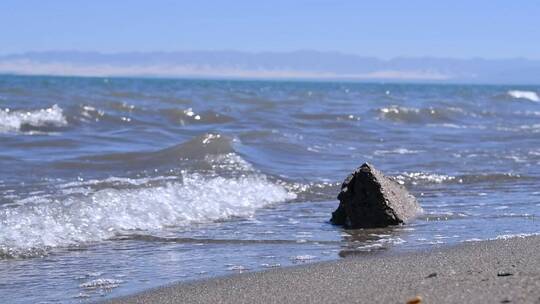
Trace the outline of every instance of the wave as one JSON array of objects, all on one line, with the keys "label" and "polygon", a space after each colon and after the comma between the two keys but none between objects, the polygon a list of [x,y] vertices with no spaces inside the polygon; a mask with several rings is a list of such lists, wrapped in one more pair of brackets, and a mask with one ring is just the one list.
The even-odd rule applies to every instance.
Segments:
[{"label": "wave", "polygon": [[299,114],[292,115],[299,119],[301,119],[307,121],[359,121],[360,117],[356,115],[350,114],[340,114],[318,113],[299,113]]},{"label": "wave", "polygon": [[205,111],[198,113],[191,108],[182,110],[175,108],[173,109],[165,109],[160,111],[169,121],[173,123],[182,125],[195,124],[222,124],[232,122],[235,120],[234,118],[223,114],[218,113],[214,111]]},{"label": "wave", "polygon": [[234,139],[217,133],[206,133],[206,134],[198,136],[180,144],[156,151],[136,152],[112,153],[90,156],[86,156],[56,163],[55,167],[66,169],[93,168],[124,168],[132,170],[163,165],[169,167],[174,164],[181,165],[186,168],[202,171],[216,169],[233,169],[233,166],[240,171],[249,169],[250,165],[237,155],[233,147]]},{"label": "wave", "polygon": [[462,115],[467,113],[463,109],[451,107],[445,108],[417,108],[405,107],[394,105],[377,109],[380,118],[392,121],[406,123],[440,123],[454,121],[458,115]]},{"label": "wave", "polygon": [[517,99],[523,99],[535,102],[540,102],[540,98],[536,92],[532,91],[511,90],[510,90],[506,93],[511,97]]},{"label": "wave", "polygon": [[12,111],[9,109],[0,110],[0,133],[13,132],[46,132],[51,131],[51,129],[67,126],[68,122],[63,113],[63,109],[56,104],[48,108],[29,111],[18,110]]},{"label": "wave", "polygon": [[[182,175],[182,182],[167,182],[163,185],[147,187],[144,181],[126,180],[129,185],[144,185],[140,187],[123,189],[107,188],[95,191],[77,193],[76,191],[65,197],[36,196],[25,199],[19,206],[0,210],[0,257],[29,257],[47,254],[51,249],[59,247],[79,246],[112,238],[116,235],[134,231],[149,231],[162,229],[166,227],[181,227],[196,223],[202,223],[238,217],[250,217],[258,209],[268,205],[294,199],[296,195],[288,191],[283,187],[270,181],[263,175],[254,175],[236,178],[212,177],[204,177],[199,174],[186,174]],[[67,187],[75,187],[77,183],[70,183]],[[120,183],[123,179],[115,179],[114,182]]]},{"label": "wave", "polygon": [[[169,122],[176,126],[224,124],[233,122],[237,119],[231,116],[211,110],[196,111],[192,108],[187,108],[183,109],[177,108],[170,108],[156,109],[149,107],[137,106],[133,104],[125,102],[114,101],[100,106],[81,103],[76,111],[72,111],[68,117],[68,121],[88,123],[96,122],[125,125],[127,123],[138,125],[145,125],[154,126],[159,125],[164,127],[170,126]],[[164,119],[156,119],[156,115]]]},{"label": "wave", "polygon": [[335,199],[340,190],[341,182],[312,182],[308,183],[288,182],[282,180],[278,180],[277,183],[281,185],[291,192],[296,194],[295,202],[307,202],[305,201],[315,202],[331,200]]},{"label": "wave", "polygon": [[218,133],[207,133],[203,135],[197,136],[183,143],[157,151],[145,152],[124,153],[104,155],[95,157],[92,159],[105,160],[109,159],[116,160],[118,157],[125,158],[126,156],[137,159],[141,158],[148,161],[153,159],[168,160],[171,158],[181,159],[186,157],[191,159],[204,157],[210,154],[225,154],[234,152],[233,145],[233,139]]}]

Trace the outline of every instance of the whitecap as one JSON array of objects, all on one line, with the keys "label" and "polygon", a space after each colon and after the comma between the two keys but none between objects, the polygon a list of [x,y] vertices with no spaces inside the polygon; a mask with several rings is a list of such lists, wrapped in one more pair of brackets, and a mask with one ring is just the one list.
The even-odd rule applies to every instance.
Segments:
[{"label": "whitecap", "polygon": [[30,111],[12,111],[9,109],[0,109],[0,133],[21,131],[24,127],[37,128],[50,126],[57,127],[63,127],[68,124],[67,120],[63,113],[63,109],[56,104],[49,108]]},{"label": "whitecap", "polygon": [[510,90],[506,93],[510,96],[517,99],[523,99],[535,102],[540,102],[540,98],[536,92],[532,91],[511,90]]}]

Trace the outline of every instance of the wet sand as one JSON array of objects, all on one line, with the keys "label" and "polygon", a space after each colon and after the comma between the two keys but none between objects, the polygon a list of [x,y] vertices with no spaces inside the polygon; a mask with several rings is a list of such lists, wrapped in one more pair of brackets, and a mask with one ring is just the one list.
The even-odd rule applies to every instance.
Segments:
[{"label": "wet sand", "polygon": [[417,297],[421,298],[423,303],[540,303],[540,237],[531,237],[467,243],[456,246],[435,248],[418,252],[393,255],[373,255],[353,257],[333,262],[326,262],[259,272],[247,273],[162,287],[131,296],[111,300],[106,303],[324,303],[404,303]]}]

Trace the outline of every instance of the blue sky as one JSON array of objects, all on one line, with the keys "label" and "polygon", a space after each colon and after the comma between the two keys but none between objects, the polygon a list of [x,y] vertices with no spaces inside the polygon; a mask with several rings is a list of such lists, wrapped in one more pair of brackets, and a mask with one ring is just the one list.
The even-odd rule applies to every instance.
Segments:
[{"label": "blue sky", "polygon": [[33,0],[1,0],[0,5],[0,54],[50,50],[74,50],[107,52],[199,50],[281,51],[303,50],[336,51],[383,58],[402,56],[426,56],[468,58],[472,57],[495,58],[522,57],[540,60],[540,1],[460,1],[338,1],[317,0],[311,1],[243,1],[179,1],[151,0],[144,1],[64,0],[37,1]]}]

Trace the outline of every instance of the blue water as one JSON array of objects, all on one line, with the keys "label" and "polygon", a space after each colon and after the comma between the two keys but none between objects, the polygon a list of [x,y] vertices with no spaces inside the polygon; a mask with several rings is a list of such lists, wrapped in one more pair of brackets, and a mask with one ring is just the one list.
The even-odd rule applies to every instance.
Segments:
[{"label": "blue water", "polygon": [[[540,103],[538,86],[499,86],[188,80],[34,77],[0,76],[0,297],[11,303],[55,303],[90,302],[132,293],[172,282],[335,259],[370,252],[410,250],[437,245],[540,233],[539,219],[540,213]],[[425,211],[412,224],[388,229],[347,230],[327,224],[331,213],[337,206],[338,186],[351,170],[367,161],[406,186],[417,198]]]}]

